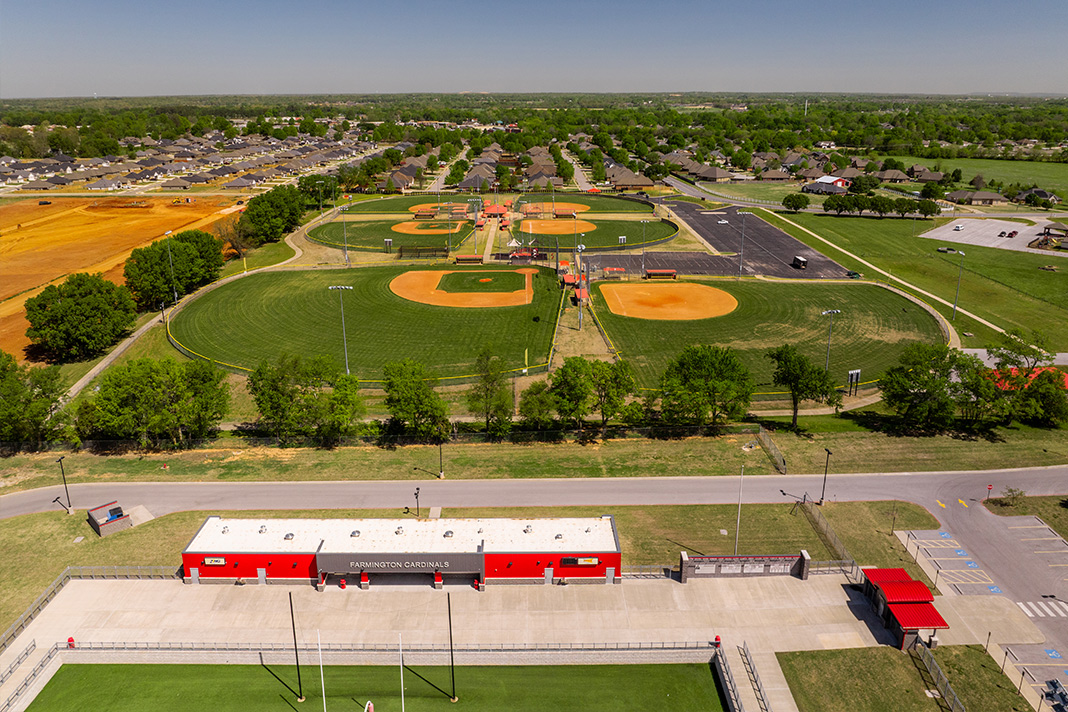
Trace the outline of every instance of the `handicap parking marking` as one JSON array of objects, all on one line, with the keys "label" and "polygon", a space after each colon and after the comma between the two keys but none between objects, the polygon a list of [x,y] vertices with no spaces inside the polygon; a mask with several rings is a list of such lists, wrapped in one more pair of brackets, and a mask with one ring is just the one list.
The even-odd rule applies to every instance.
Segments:
[{"label": "handicap parking marking", "polygon": [[956,555],[962,557],[967,556],[967,554],[966,550],[960,549],[956,549],[958,550],[955,550]]},{"label": "handicap parking marking", "polygon": [[993,585],[989,585],[988,588],[990,592],[994,594],[998,594],[1002,593],[1002,591],[999,586]]},{"label": "handicap parking marking", "polygon": [[1045,649],[1047,656],[1052,659],[1061,659],[1064,657],[1055,649]]},{"label": "handicap parking marking", "polygon": [[975,569],[979,568],[979,564],[978,563],[973,561],[968,561],[967,564],[968,568]]},{"label": "handicap parking marking", "polygon": [[939,535],[941,538],[946,539],[952,537],[951,533],[947,532],[940,532]]}]

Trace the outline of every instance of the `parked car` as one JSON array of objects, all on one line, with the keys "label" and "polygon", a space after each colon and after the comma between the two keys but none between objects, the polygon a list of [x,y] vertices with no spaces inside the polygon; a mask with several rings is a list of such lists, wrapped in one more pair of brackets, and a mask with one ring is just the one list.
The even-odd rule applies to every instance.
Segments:
[{"label": "parked car", "polygon": [[963,231],[965,226],[957,224],[959,225],[954,226],[953,230],[956,231]]},{"label": "parked car", "polygon": [[1016,237],[1019,233],[1015,230],[1009,232],[1007,236],[1008,238],[1012,238]]},{"label": "parked car", "polygon": [[1003,238],[1007,235],[1006,231],[1001,231],[998,236]]},{"label": "parked car", "polygon": [[724,219],[722,219],[718,221],[718,224],[729,224],[729,221]]}]

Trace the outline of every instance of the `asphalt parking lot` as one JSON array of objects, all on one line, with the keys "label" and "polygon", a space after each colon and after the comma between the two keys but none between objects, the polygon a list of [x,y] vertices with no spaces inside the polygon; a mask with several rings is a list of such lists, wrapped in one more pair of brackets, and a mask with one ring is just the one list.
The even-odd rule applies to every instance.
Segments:
[{"label": "asphalt parking lot", "polygon": [[[959,219],[925,232],[921,237],[966,245],[971,245],[1035,253],[1056,257],[1065,257],[1066,253],[1028,248],[1028,244],[1041,236],[1044,226],[1050,221],[1039,221],[1036,226],[1008,220],[988,219]],[[1002,232],[1007,234],[1015,230],[1019,233],[1015,238],[999,237]],[[962,230],[956,230],[956,226],[961,226]]]},{"label": "asphalt parking lot", "polygon": [[[736,275],[739,271],[739,259],[743,258],[741,273],[748,276],[767,276],[783,278],[843,278],[847,276],[847,269],[784,232],[762,220],[756,214],[738,215],[739,208],[733,207],[711,210],[699,204],[679,201],[673,202],[667,201],[667,205],[692,229],[694,233],[714,250],[725,255],[716,259],[723,270],[711,274]],[[795,255],[807,259],[807,267],[801,270],[793,266]]]}]

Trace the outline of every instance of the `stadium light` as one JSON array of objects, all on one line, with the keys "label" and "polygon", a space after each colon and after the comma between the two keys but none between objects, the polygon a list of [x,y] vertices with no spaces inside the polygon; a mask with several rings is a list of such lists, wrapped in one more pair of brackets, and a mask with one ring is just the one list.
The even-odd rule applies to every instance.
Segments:
[{"label": "stadium light", "polygon": [[345,328],[343,304],[343,290],[352,290],[353,286],[338,285],[333,286],[329,286],[328,289],[333,290],[338,290],[341,313],[341,320],[343,339],[343,346],[345,354],[345,359],[346,375],[350,375],[349,362],[347,348],[347,337]]},{"label": "stadium light", "polygon": [[643,232],[642,243],[642,275],[646,274],[645,273],[645,246],[646,230],[645,226],[650,221],[646,220],[641,220]]},{"label": "stadium light", "polygon": [[833,315],[841,313],[841,310],[834,309],[836,310],[826,310],[820,313],[823,315],[830,315],[830,320],[828,338],[827,356],[826,358],[825,371],[829,371],[829,363],[831,343],[831,336],[833,329]]},{"label": "stadium light", "polygon": [[[342,216],[344,248],[344,255],[347,266],[351,266],[347,249],[347,224],[344,215]],[[347,214],[349,205],[340,208],[340,212]]]},{"label": "stadium light", "polygon": [[958,280],[955,296],[953,310],[951,320],[955,320],[959,295],[963,266],[963,259],[966,254],[962,251],[958,251],[961,257],[959,265]]},{"label": "stadium light", "polygon": [[[60,464],[63,483],[67,501],[66,509],[68,514],[73,514],[73,511],[65,474],[63,463],[65,456],[62,456],[55,461]],[[59,500],[58,496],[55,500]]]}]

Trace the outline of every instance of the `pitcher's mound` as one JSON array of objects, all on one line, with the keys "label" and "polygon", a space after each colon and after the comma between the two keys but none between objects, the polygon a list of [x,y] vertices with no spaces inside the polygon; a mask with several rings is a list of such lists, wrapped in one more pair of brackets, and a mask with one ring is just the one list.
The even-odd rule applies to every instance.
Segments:
[{"label": "pitcher's mound", "polygon": [[738,301],[726,291],[704,285],[687,283],[677,284],[617,283],[600,285],[601,291],[610,310],[616,315],[655,320],[692,320],[716,317],[730,313],[737,307]]}]

